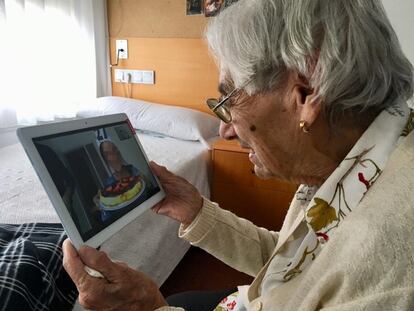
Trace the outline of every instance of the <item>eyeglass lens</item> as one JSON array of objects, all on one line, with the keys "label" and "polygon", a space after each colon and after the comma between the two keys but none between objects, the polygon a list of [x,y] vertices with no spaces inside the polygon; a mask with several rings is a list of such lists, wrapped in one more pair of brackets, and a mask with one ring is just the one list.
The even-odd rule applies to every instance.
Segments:
[{"label": "eyeglass lens", "polygon": [[219,103],[220,102],[216,99],[208,99],[207,102],[207,104],[212,111],[222,120],[227,123],[231,121],[231,115],[227,108],[223,105],[214,110],[214,109]]}]

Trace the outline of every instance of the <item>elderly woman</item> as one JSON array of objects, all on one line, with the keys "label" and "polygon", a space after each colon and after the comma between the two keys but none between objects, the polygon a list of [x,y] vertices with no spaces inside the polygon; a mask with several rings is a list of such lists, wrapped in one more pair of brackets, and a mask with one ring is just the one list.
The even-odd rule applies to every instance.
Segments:
[{"label": "elderly woman", "polygon": [[[242,146],[251,149],[250,158],[259,177],[277,178],[301,184],[290,207],[280,232],[271,232],[222,209],[199,194],[193,186],[156,164],[152,166],[166,190],[167,196],[153,211],[181,221],[179,236],[204,249],[231,266],[255,277],[251,286],[242,286],[213,299],[188,297],[170,307],[153,282],[140,272],[111,261],[105,254],[90,248],[81,248],[78,254],[67,240],[64,245],[64,266],[79,290],[81,304],[92,310],[184,310],[257,310],[371,310],[412,309],[414,305],[414,239],[412,233],[414,218],[414,134],[410,134],[412,117],[406,102],[413,94],[413,78],[412,67],[401,51],[398,41],[379,0],[329,0],[243,0],[226,9],[208,26],[207,39],[221,69],[220,100],[208,99],[208,105],[222,120],[220,135],[227,139],[237,139]],[[102,272],[106,279],[92,278],[84,272],[84,264]]]}]

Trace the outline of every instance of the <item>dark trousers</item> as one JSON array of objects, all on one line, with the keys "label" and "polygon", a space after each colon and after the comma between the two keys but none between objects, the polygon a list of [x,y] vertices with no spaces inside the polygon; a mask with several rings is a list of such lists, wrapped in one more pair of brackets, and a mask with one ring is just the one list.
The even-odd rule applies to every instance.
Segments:
[{"label": "dark trousers", "polygon": [[40,311],[57,310],[72,310],[73,306],[78,295],[75,285],[62,267],[62,244],[66,236],[61,224],[40,224],[32,223],[28,224],[12,225],[0,224],[0,309],[9,311],[32,310]]},{"label": "dark trousers", "polygon": [[182,307],[187,311],[212,311],[219,304],[222,299],[233,293],[237,291],[237,288],[220,291],[189,291],[176,294],[170,296],[166,298],[167,301],[170,306],[178,307]]}]

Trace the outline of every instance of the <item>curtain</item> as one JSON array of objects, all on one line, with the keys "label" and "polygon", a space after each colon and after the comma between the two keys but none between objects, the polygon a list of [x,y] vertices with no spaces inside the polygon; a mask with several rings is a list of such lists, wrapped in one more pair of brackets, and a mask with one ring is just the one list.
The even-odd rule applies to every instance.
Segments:
[{"label": "curtain", "polygon": [[81,104],[94,98],[111,94],[110,81],[106,4],[106,0],[0,0],[0,128],[52,120],[57,117],[73,117]]}]

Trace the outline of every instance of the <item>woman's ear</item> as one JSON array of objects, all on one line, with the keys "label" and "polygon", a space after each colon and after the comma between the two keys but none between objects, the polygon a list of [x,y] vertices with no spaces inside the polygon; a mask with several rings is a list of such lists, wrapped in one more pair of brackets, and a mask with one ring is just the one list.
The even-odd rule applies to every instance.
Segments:
[{"label": "woman's ear", "polygon": [[312,90],[313,91],[306,96],[300,112],[300,119],[301,121],[305,121],[308,127],[311,127],[312,125],[318,117],[321,111],[322,106],[320,101],[314,91]]},{"label": "woman's ear", "polygon": [[321,110],[321,103],[317,96],[315,90],[308,86],[308,85],[304,79],[298,77],[293,89],[296,108],[297,113],[299,121],[305,121],[308,127],[312,125],[317,118]]}]

